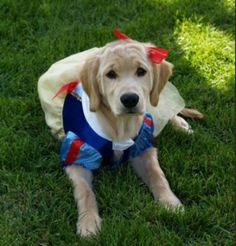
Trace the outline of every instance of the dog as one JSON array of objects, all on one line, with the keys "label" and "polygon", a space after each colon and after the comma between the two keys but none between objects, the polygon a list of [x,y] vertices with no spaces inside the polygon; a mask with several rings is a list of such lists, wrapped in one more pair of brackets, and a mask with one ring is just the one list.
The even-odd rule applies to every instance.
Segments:
[{"label": "dog", "polygon": [[[165,206],[174,210],[181,208],[182,204],[173,192],[158,162],[156,149],[151,142],[154,121],[151,115],[146,115],[146,111],[152,111],[158,104],[161,92],[167,83],[172,73],[173,65],[164,59],[158,64],[151,61],[147,54],[147,48],[151,44],[141,43],[131,39],[127,40],[120,40],[110,43],[96,51],[96,55],[91,56],[79,67],[80,71],[78,75],[79,84],[87,98],[89,114],[95,115],[100,127],[109,140],[114,144],[112,161],[116,163],[123,159],[124,151],[132,145],[139,134],[141,128],[145,126],[144,132],[145,136],[148,140],[143,144],[147,147],[140,151],[142,146],[132,150],[132,156],[128,159],[135,172],[149,188],[155,199]],[[78,163],[75,165],[71,164],[65,167],[65,171],[72,183],[74,188],[74,196],[78,209],[77,233],[83,236],[89,236],[97,233],[101,227],[101,220],[98,210],[95,196],[92,186],[92,172],[93,168],[88,168]],[[192,133],[191,127],[183,118],[178,115],[174,115],[170,120],[172,125],[189,133]],[[198,118],[202,118],[202,114],[196,110],[183,108],[179,113],[187,117]],[[81,99],[75,90],[69,93],[74,104]],[[48,103],[41,103],[45,112],[50,107],[48,99]],[[49,126],[51,123],[46,117],[47,122]],[[78,138],[76,144],[81,144]],[[100,160],[93,151],[93,155]],[[48,88],[44,86],[44,92]],[[39,82],[39,87],[43,84]],[[62,133],[64,139],[65,133]],[[66,157],[61,160],[65,161]]]}]

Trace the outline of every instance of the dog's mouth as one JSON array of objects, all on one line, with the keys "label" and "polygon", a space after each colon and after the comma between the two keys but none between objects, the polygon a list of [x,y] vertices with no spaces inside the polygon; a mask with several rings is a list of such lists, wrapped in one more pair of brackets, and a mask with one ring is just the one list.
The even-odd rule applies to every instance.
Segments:
[{"label": "dog's mouth", "polygon": [[122,108],[122,109],[118,114],[119,116],[126,115],[143,115],[144,113],[144,111],[140,110],[139,107],[135,107],[133,108]]},{"label": "dog's mouth", "polygon": [[139,115],[145,113],[137,109],[126,109],[124,113],[127,114],[135,114]]}]

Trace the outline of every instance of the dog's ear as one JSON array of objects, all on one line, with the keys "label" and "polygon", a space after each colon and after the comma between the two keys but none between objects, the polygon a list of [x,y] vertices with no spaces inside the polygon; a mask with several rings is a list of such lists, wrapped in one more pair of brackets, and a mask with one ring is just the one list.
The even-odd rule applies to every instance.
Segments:
[{"label": "dog's ear", "polygon": [[150,93],[150,101],[152,106],[157,106],[159,100],[159,96],[161,92],[171,75],[172,74],[173,64],[170,63],[164,60],[159,64],[153,64],[153,85],[152,89]]},{"label": "dog's ear", "polygon": [[101,96],[99,92],[98,81],[98,76],[99,61],[98,57],[93,57],[93,58],[86,61],[84,65],[80,74],[80,79],[82,83],[84,90],[87,94],[89,96],[90,102],[90,111],[95,112],[99,107],[101,100]]}]

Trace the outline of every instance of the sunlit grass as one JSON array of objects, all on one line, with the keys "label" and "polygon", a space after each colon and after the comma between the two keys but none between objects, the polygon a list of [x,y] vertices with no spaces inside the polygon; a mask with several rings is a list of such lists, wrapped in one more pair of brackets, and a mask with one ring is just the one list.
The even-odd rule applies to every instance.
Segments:
[{"label": "sunlit grass", "polygon": [[186,59],[192,67],[198,70],[201,75],[205,78],[212,87],[219,89],[224,89],[229,87],[233,82],[232,77],[234,77],[234,63],[235,55],[234,57],[235,50],[234,41],[234,37],[222,31],[211,25],[207,25],[201,22],[201,18],[194,21],[185,19],[180,23],[180,21],[176,27],[175,34],[177,38],[177,43],[180,45],[184,59]]}]

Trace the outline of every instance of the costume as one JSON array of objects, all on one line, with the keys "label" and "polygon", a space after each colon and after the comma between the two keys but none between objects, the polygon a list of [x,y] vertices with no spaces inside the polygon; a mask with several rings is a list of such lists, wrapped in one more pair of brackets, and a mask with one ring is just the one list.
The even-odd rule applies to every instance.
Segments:
[{"label": "costume", "polygon": [[[71,116],[67,114],[68,108],[75,108],[70,105],[78,104],[78,99],[69,93],[66,97],[65,92],[52,99],[56,92],[64,85],[71,81],[78,80],[81,71],[86,60],[95,56],[99,53],[100,48],[95,48],[70,56],[53,64],[46,73],[41,76],[38,83],[38,91],[41,104],[45,114],[46,123],[50,127],[52,132],[55,136],[63,141],[61,151],[61,157],[64,167],[73,163],[78,163],[91,170],[96,169],[100,166],[102,157],[113,167],[128,159],[133,158],[152,145],[151,139],[152,135],[157,136],[171,118],[181,111],[184,107],[184,101],[174,86],[169,81],[160,94],[158,106],[154,107],[150,104],[147,108],[147,114],[145,114],[144,121],[140,129],[140,132],[136,139],[129,139],[121,143],[113,143],[100,132],[98,124],[94,124],[90,129],[85,141],[83,136],[71,124],[72,121],[70,117],[78,114],[72,112]],[[96,113],[89,112],[88,106],[89,104],[89,99],[83,91],[80,83],[72,92],[84,100],[88,103],[80,103],[80,107],[88,107],[83,114],[86,119],[86,112],[93,118]],[[112,155],[103,154],[103,148],[107,148],[111,151],[122,144],[124,152],[121,159],[116,162],[112,161]],[[94,146],[93,136],[92,132],[99,136],[103,147],[100,149]],[[87,119],[87,125],[91,127],[92,121]],[[106,159],[106,155],[111,157]]]},{"label": "costume", "polygon": [[[66,135],[62,143],[61,152],[61,160],[64,168],[72,164],[78,164],[88,169],[92,170],[97,169],[101,165],[102,161],[108,162],[109,167],[113,168],[125,161],[134,158],[139,155],[148,148],[152,147],[153,131],[154,127],[153,126],[151,114],[145,113],[143,121],[139,133],[134,140],[129,139],[118,145],[113,143],[111,139],[101,130],[95,128],[99,127],[99,122],[96,118],[96,114],[88,111],[89,103],[87,94],[83,90],[81,82],[76,87],[71,94],[68,94],[65,99],[62,115],[63,117],[63,126]],[[120,149],[122,147],[123,153],[118,160],[114,160],[114,150]]]}]

